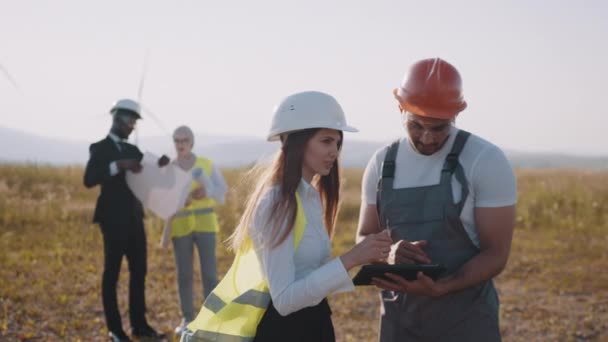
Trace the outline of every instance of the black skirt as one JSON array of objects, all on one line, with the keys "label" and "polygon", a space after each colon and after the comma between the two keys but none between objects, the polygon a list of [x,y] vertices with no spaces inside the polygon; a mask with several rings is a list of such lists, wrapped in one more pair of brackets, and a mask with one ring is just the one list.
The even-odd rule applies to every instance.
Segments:
[{"label": "black skirt", "polygon": [[270,304],[259,324],[254,342],[276,342],[281,341],[300,342],[335,342],[335,336],[333,326],[331,319],[331,311],[326,298],[317,305],[313,307],[308,307],[282,317],[276,310],[272,302]]}]

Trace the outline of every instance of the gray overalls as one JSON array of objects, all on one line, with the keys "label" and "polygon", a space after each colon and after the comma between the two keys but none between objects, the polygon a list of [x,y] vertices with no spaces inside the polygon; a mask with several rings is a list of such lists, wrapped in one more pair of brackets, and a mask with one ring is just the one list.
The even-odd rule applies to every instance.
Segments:
[{"label": "gray overalls", "polygon": [[[439,184],[412,188],[393,189],[395,162],[399,145],[398,141],[389,146],[382,168],[382,176],[378,184],[377,203],[381,225],[386,226],[387,221],[392,231],[393,241],[406,240],[411,241],[424,240],[429,241],[424,250],[432,262],[444,265],[448,269],[443,276],[453,274],[465,263],[479,253],[479,249],[473,244],[466,232],[460,217],[468,192],[468,184],[462,167],[457,159],[471,133],[460,130],[444,163]],[[380,333],[380,342],[413,341],[451,341],[466,342],[475,341],[492,342],[501,340],[498,325],[498,297],[492,281],[490,280],[476,286],[435,298],[383,291],[382,298]],[[460,202],[454,203],[451,181],[454,175],[462,187]]]}]

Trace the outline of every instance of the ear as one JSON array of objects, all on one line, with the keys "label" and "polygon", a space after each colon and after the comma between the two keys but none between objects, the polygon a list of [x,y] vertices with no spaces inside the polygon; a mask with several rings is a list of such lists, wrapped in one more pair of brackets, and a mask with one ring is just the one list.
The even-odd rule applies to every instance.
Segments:
[{"label": "ear", "polygon": [[120,123],[120,119],[114,114],[112,114],[112,121],[113,125],[121,124]]},{"label": "ear", "polygon": [[400,100],[400,97],[398,95],[398,89],[396,88],[393,89],[393,94],[398,103],[398,106],[400,113],[403,113],[404,109],[403,109],[399,100]]}]

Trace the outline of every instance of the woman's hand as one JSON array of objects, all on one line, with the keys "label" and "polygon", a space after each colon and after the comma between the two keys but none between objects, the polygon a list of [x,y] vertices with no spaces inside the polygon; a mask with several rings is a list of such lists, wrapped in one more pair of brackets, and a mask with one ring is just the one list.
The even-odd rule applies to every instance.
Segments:
[{"label": "woman's hand", "polygon": [[190,197],[195,200],[199,200],[204,198],[207,197],[206,188],[205,190],[204,186],[201,185],[195,189],[191,192]]},{"label": "woman's hand", "polygon": [[421,240],[412,242],[404,240],[400,240],[391,246],[391,251],[388,258],[388,264],[412,264],[421,263],[426,264],[431,263],[431,261],[426,254],[423,249],[427,245],[427,241]]},{"label": "woman's hand", "polygon": [[355,266],[376,262],[386,262],[388,256],[391,249],[392,240],[387,230],[374,234],[369,234],[349,251],[341,256],[341,259],[346,269],[349,270]]}]

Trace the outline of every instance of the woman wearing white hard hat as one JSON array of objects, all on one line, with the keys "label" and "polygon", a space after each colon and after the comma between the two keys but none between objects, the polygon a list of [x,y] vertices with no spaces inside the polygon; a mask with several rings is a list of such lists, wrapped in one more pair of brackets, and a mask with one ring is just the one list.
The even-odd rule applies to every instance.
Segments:
[{"label": "woman wearing white hard hat", "polygon": [[294,94],[285,98],[275,109],[268,141],[281,140],[281,147],[274,161],[259,180],[248,201],[240,223],[231,237],[232,247],[237,253],[234,263],[224,278],[205,301],[198,316],[188,327],[188,331],[182,335],[182,341],[335,341],[330,309],[325,298],[332,293],[350,291],[355,289],[347,271],[358,265],[387,259],[391,241],[385,232],[372,235],[339,257],[330,258],[330,238],[335,227],[339,198],[340,179],[338,161],[344,131],[353,132],[358,131],[347,125],[342,108],[332,96],[321,92],[309,91]]}]

